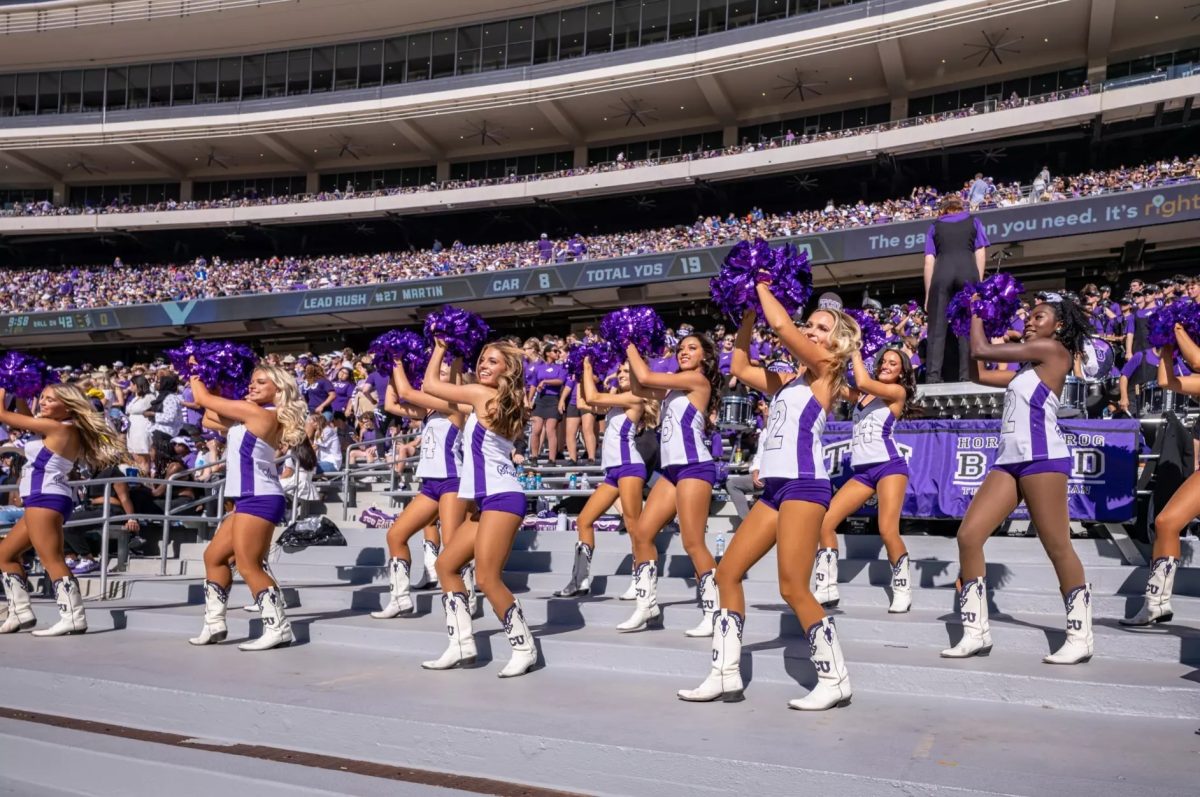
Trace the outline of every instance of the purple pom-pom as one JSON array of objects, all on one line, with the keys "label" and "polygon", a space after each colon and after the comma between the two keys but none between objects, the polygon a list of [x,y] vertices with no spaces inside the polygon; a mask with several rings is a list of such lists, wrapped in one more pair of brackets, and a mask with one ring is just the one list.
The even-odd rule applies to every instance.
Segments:
[{"label": "purple pom-pom", "polygon": [[864,362],[870,362],[875,355],[887,345],[887,334],[875,318],[864,310],[854,308],[845,310],[846,314],[853,318],[860,327],[862,340],[860,350]]},{"label": "purple pom-pom", "polygon": [[635,306],[620,309],[609,313],[601,321],[599,327],[601,337],[613,344],[622,352],[631,342],[643,357],[652,356],[661,352],[666,340],[664,323],[653,308],[646,306]]},{"label": "purple pom-pom", "polygon": [[[967,284],[951,300],[947,308],[947,317],[952,333],[959,337],[969,336],[971,316],[979,317],[983,322],[985,334],[991,338],[1002,337],[1010,328],[1020,306],[1021,295],[1024,291],[1023,285],[1009,274],[997,273],[981,282]],[[980,295],[977,300],[971,301],[974,294]]]},{"label": "purple pom-pom", "polygon": [[[167,350],[166,355],[174,370],[185,380],[196,377],[208,388],[227,398],[243,398],[247,393],[253,372],[258,367],[259,357],[249,346],[231,341],[199,341],[188,339],[177,349]],[[194,363],[189,363],[189,358],[194,358]]]},{"label": "purple pom-pom", "polygon": [[710,280],[710,295],[713,303],[721,312],[738,321],[746,308],[754,308],[761,322],[763,314],[755,286],[767,272],[770,276],[769,284],[771,292],[789,314],[793,314],[807,302],[813,290],[811,268],[806,253],[787,243],[773,250],[766,241],[760,238],[753,242],[741,241],[733,247],[726,257],[718,275]]},{"label": "purple pom-pom", "polygon": [[473,363],[479,352],[480,348],[491,332],[489,325],[478,315],[452,305],[445,305],[442,310],[431,313],[427,316],[424,329],[426,337],[431,343],[435,337],[445,341],[447,351],[453,358],[462,358],[466,364]]},{"label": "purple pom-pom", "polygon": [[617,366],[622,360],[621,354],[610,342],[601,340],[587,342],[573,346],[568,353],[566,365],[569,373],[577,382],[583,378],[583,363],[585,358],[590,358],[594,375],[601,379]]},{"label": "purple pom-pom", "polygon": [[1148,320],[1148,340],[1152,346],[1161,346],[1175,343],[1174,324],[1181,324],[1189,336],[1194,340],[1200,339],[1200,304],[1188,299],[1179,299],[1157,310]]},{"label": "purple pom-pom", "polygon": [[402,361],[409,383],[416,388],[420,388],[430,356],[429,346],[423,336],[415,332],[398,330],[390,330],[377,337],[370,345],[369,350],[374,356],[372,366],[378,372],[390,377],[397,360]]},{"label": "purple pom-pom", "polygon": [[39,358],[17,351],[7,351],[0,360],[0,384],[9,394],[28,400],[38,396],[47,384],[59,382],[58,374]]}]

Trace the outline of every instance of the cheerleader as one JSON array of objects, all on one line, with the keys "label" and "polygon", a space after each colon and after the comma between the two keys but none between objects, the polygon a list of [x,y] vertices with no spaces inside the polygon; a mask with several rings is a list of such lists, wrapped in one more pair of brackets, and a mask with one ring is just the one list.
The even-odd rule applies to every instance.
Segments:
[{"label": "cheerleader", "polygon": [[[1200,470],[1196,470],[1175,492],[1154,520],[1155,535],[1152,548],[1152,561],[1142,606],[1132,618],[1124,618],[1119,621],[1123,626],[1140,627],[1169,622],[1174,618],[1171,600],[1176,572],[1179,566],[1181,555],[1180,537],[1183,530],[1200,512]],[[1200,396],[1200,376],[1178,376],[1175,360],[1175,347],[1191,363],[1200,362],[1200,349],[1181,325],[1175,324],[1176,346],[1164,345],[1158,367],[1158,384],[1165,389],[1193,396]]]},{"label": "cheerleader", "polygon": [[681,538],[695,570],[702,615],[700,624],[684,633],[691,637],[711,636],[718,599],[714,578],[716,562],[703,539],[717,470],[704,440],[707,419],[715,413],[721,381],[716,348],[707,336],[689,335],[680,341],[676,355],[678,373],[654,372],[632,344],[626,346],[633,393],[646,399],[661,399],[660,443],[661,475],[648,496],[638,521],[629,529],[634,551],[634,576],[636,583],[636,607],[630,618],[616,627],[619,632],[644,631],[650,623],[661,623],[661,611],[657,604],[656,592],[658,552],[653,540],[666,524],[678,515]]},{"label": "cheerleader", "polygon": [[[1031,310],[1021,343],[990,343],[979,317],[972,318],[970,332],[971,378],[979,384],[1006,388],[996,463],[973,498],[957,533],[961,578],[959,609],[964,632],[960,643],[940,653],[946,659],[988,654],[992,648],[989,624],[983,545],[1000,523],[1007,519],[1023,498],[1040,539],[1054,567],[1067,613],[1066,641],[1058,651],[1042,659],[1049,664],[1074,664],[1089,661],[1093,652],[1091,591],[1083,567],[1070,541],[1066,486],[1071,469],[1070,452],[1055,418],[1064,382],[1092,330],[1086,314],[1072,301],[1053,293]],[[1019,371],[980,369],[980,361],[1023,364]]]},{"label": "cheerleader", "polygon": [[287,646],[295,639],[284,611],[284,600],[278,584],[263,565],[276,527],[285,518],[286,502],[275,462],[275,452],[281,445],[298,446],[305,440],[306,407],[291,373],[277,366],[260,365],[253,373],[245,399],[238,400],[214,396],[196,375],[189,379],[195,402],[218,419],[215,425],[227,428],[226,486],[225,497],[235,501],[234,511],[225,517],[203,554],[206,574],[204,626],[201,633],[188,641],[197,646],[219,643],[227,637],[226,608],[233,577],[231,559],[236,560],[240,574],[250,590],[262,619],[263,633],[258,639],[242,643],[238,649],[248,652]]},{"label": "cheerleader", "polygon": [[594,523],[619,497],[626,530],[635,528],[641,513],[642,496],[647,474],[645,464],[635,445],[635,438],[645,410],[646,400],[632,392],[628,363],[621,364],[617,374],[619,393],[603,394],[596,390],[594,373],[590,358],[584,358],[583,377],[577,385],[585,407],[607,408],[605,432],[601,443],[601,464],[605,472],[604,482],[597,486],[578,516],[578,535],[571,578],[564,588],[553,594],[558,597],[572,597],[590,593],[590,567],[595,544]]},{"label": "cheerleader", "polygon": [[436,560],[450,644],[440,658],[422,663],[425,669],[442,670],[474,664],[477,652],[461,569],[474,557],[478,584],[503,626],[514,654],[498,675],[503,678],[524,675],[538,660],[533,637],[519,604],[503,581],[502,570],[525,514],[526,498],[512,462],[513,442],[522,432],[526,421],[521,351],[505,341],[486,344],[476,364],[477,383],[461,385],[442,380],[441,371],[446,346],[439,338],[434,346],[423,390],[434,397],[472,410],[465,420],[460,494],[474,502],[471,521],[462,524]]},{"label": "cheerleader", "polygon": [[0,628],[0,633],[15,633],[37,625],[30,601],[31,588],[22,563],[23,554],[32,546],[53,583],[61,620],[49,628],[32,632],[35,636],[46,637],[85,633],[87,625],[79,584],[65,562],[63,524],[70,519],[75,501],[74,489],[68,484],[69,475],[78,462],[98,471],[120,463],[126,453],[123,443],[79,387],[72,384],[52,384],[41,390],[36,417],[8,409],[6,391],[0,388],[0,425],[38,435],[25,445],[24,454],[27,459],[20,476],[19,493],[26,511],[0,543],[0,569],[9,603],[8,614]]},{"label": "cheerleader", "polygon": [[825,609],[836,607],[839,601],[837,581],[837,528],[875,493],[878,497],[878,525],[892,571],[892,596],[889,613],[905,613],[911,608],[911,588],[908,553],[900,535],[899,522],[909,474],[907,463],[894,442],[895,421],[913,415],[916,378],[909,358],[902,351],[887,349],[878,358],[874,376],[869,374],[857,349],[852,356],[856,388],[847,390],[846,395],[854,403],[851,454],[852,477],[836,493],[825,516],[821,531],[821,545],[814,570],[817,587],[813,594]]},{"label": "cheerleader", "polygon": [[785,375],[750,365],[749,345],[756,315],[752,309],[744,314],[732,362],[733,374],[748,387],[772,396],[759,469],[765,491],[740,525],[717,570],[721,613],[714,633],[710,674],[696,690],[679,690],[678,697],[689,702],[739,701],[744,697],[740,668],[745,606],[742,578],[776,544],[781,593],[806,630],[818,683],[807,696],[788,702],[796,710],[824,710],[849,703],[852,692],[836,629],[808,588],[822,519],[830,502],[831,490],[820,437],[833,402],[845,386],[846,362],[861,343],[858,325],[841,311],[822,309],[814,312],[800,330],[763,283],[757,290],[768,322],[802,366],[802,376]]},{"label": "cheerleader", "polygon": [[[393,404],[385,408],[389,412],[423,420],[422,441],[416,473],[421,482],[419,491],[392,524],[387,533],[390,602],[380,611],[370,613],[375,619],[388,619],[415,612],[415,606],[411,596],[409,539],[435,521],[440,520],[442,543],[447,544],[465,516],[465,506],[458,498],[460,469],[462,462],[460,436],[465,417],[458,405],[428,395],[412,386],[401,362],[397,359],[393,372],[393,385],[396,395],[403,404]],[[455,360],[454,364],[441,363],[439,377],[450,383],[459,382],[460,360]],[[436,544],[426,539],[423,544],[426,555],[426,581],[432,580],[428,568],[436,559]],[[432,560],[429,555],[431,545],[435,551]]]}]

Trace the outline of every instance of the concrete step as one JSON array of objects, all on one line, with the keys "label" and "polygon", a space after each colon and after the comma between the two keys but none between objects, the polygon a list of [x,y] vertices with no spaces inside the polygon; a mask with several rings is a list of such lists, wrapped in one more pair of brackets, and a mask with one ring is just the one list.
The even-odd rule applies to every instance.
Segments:
[{"label": "concrete step", "polygon": [[[1068,710],[1144,716],[1194,717],[1200,709],[1200,687],[1184,679],[1194,668],[1176,661],[1126,662],[1099,657],[1085,666],[1055,667],[1040,663],[1040,656],[1011,649],[1002,634],[997,636],[997,648],[989,658],[963,662],[940,659],[933,648],[903,647],[878,642],[853,640],[846,636],[843,645],[857,690],[1039,705]],[[707,640],[688,639],[675,629],[627,635],[605,628],[552,624],[534,627],[548,666],[636,673],[647,670],[680,678],[682,684],[703,679],[709,657]],[[408,652],[436,658],[445,646],[444,622],[434,614],[413,622],[383,622],[361,615],[306,614],[295,611],[290,619],[300,643]],[[742,672],[753,681],[815,685],[806,641],[798,636],[779,637],[773,630],[747,630]],[[113,628],[177,635],[181,645],[199,630],[201,614],[192,607],[144,608],[125,610],[114,606],[108,610]],[[508,659],[508,646],[497,621],[489,617],[475,622],[481,659]],[[229,613],[230,639],[236,641],[258,634],[259,622],[247,613]],[[97,630],[103,630],[103,620],[98,619]]]}]

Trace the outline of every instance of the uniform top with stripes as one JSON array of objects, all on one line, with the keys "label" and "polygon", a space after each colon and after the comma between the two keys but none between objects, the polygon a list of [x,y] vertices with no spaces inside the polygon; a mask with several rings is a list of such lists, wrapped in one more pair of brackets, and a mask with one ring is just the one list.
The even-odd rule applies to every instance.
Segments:
[{"label": "uniform top with stripes", "polygon": [[226,497],[237,498],[284,495],[275,461],[275,451],[273,447],[249,431],[244,424],[235,424],[228,429],[226,452]]},{"label": "uniform top with stripes", "polygon": [[452,423],[448,415],[440,412],[430,412],[426,417],[422,433],[421,453],[416,472],[417,477],[423,479],[446,479],[459,477],[463,457],[462,453],[460,429]]},{"label": "uniform top with stripes", "polygon": [[894,429],[896,418],[885,400],[876,396],[864,405],[859,402],[855,404],[853,412],[853,434],[851,448],[851,465],[855,467],[891,461],[903,461],[903,457],[897,448],[894,439]]},{"label": "uniform top with stripes", "polygon": [[69,475],[74,466],[73,462],[65,457],[50,450],[40,437],[26,443],[24,450],[27,460],[22,469],[19,487],[19,495],[24,499],[48,495],[74,498],[74,493],[68,482]]},{"label": "uniform top with stripes", "polygon": [[629,418],[625,408],[611,406],[606,415],[606,425],[602,441],[601,466],[607,468],[636,464],[645,464],[635,445],[637,431],[636,424]]},{"label": "uniform top with stripes", "polygon": [[478,502],[485,497],[514,492],[523,493],[524,488],[517,477],[515,467],[512,461],[513,442],[484,427],[473,412],[468,416],[463,430],[462,461],[459,491],[460,496],[471,498]]},{"label": "uniform top with stripes", "polygon": [[660,453],[662,466],[694,464],[712,461],[712,456],[705,442],[705,417],[690,401],[687,393],[670,389],[662,403],[662,415],[660,427]]},{"label": "uniform top with stripes", "polygon": [[1059,396],[1044,383],[1032,366],[1025,366],[1009,383],[1006,389],[1000,439],[995,464],[1009,464],[1070,457],[1070,452],[1057,423]]},{"label": "uniform top with stripes", "polygon": [[799,376],[776,392],[771,402],[767,425],[762,434],[766,437],[760,467],[760,478],[807,478],[825,480],[829,478],[825,463],[821,438],[826,422],[826,411],[814,395],[806,379]]}]

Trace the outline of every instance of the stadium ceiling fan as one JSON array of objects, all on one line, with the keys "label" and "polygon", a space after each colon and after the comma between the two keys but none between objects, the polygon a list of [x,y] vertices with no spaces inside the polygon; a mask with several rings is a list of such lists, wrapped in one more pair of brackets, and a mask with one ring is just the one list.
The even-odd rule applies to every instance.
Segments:
[{"label": "stadium ceiling fan", "polygon": [[479,137],[479,146],[485,146],[490,142],[498,146],[502,144],[503,132],[502,128],[493,126],[489,126],[488,121],[484,119],[478,122],[467,120],[467,133],[460,135],[460,139],[472,138]]},{"label": "stadium ceiling fan", "polygon": [[804,73],[795,68],[792,76],[776,75],[782,84],[775,87],[775,91],[786,91],[782,99],[787,100],[794,94],[798,95],[799,101],[803,102],[807,99],[806,93],[816,96],[821,96],[822,92],[817,87],[826,85],[828,81],[807,81]]},{"label": "stadium ceiling fan", "polygon": [[989,58],[994,58],[998,66],[1003,64],[1001,53],[1008,53],[1017,54],[1022,51],[1012,46],[1020,42],[1025,37],[1021,36],[1009,38],[1010,28],[1006,28],[998,34],[980,31],[984,41],[980,43],[974,43],[964,42],[963,46],[976,51],[962,58],[966,61],[979,57],[977,67],[981,67]]},{"label": "stadium ceiling fan", "polygon": [[214,165],[223,169],[228,170],[229,166],[225,159],[218,154],[214,147],[210,147],[206,157],[206,167],[211,169]]},{"label": "stadium ceiling fan", "polygon": [[361,147],[353,142],[350,137],[343,137],[331,136],[337,146],[337,157],[341,158],[348,155],[356,160],[360,159],[360,151],[365,153],[365,147]]},{"label": "stadium ceiling fan", "polygon": [[77,154],[75,161],[67,162],[67,170],[72,171],[79,170],[84,172],[89,175],[106,174],[106,170],[94,163],[89,161],[81,154]]},{"label": "stadium ceiling fan", "polygon": [[982,164],[995,164],[1007,157],[1007,152],[1006,147],[986,147],[977,151],[973,156],[973,160]]},{"label": "stadium ceiling fan", "polygon": [[[1200,8],[1200,3],[1194,3],[1184,6],[1185,11],[1187,9]],[[1195,21],[1200,20],[1200,12],[1198,12],[1191,17],[1191,21]]]},{"label": "stadium ceiling fan", "polygon": [[816,189],[819,184],[818,178],[808,174],[802,175],[792,175],[788,181],[794,191],[799,192],[801,191],[810,192]]},{"label": "stadium ceiling fan", "polygon": [[635,98],[620,98],[620,105],[608,106],[615,112],[611,115],[624,118],[624,126],[628,127],[630,123],[636,121],[641,127],[646,127],[647,121],[657,121],[655,114],[658,109],[643,107],[643,101]]},{"label": "stadium ceiling fan", "polygon": [[656,199],[643,195],[641,196],[631,197],[626,201],[638,211],[646,211],[653,210],[657,205]]}]

